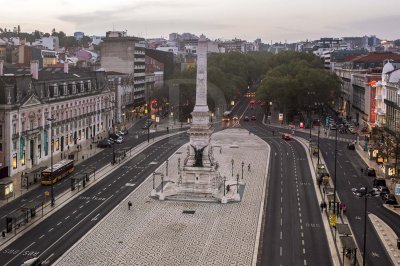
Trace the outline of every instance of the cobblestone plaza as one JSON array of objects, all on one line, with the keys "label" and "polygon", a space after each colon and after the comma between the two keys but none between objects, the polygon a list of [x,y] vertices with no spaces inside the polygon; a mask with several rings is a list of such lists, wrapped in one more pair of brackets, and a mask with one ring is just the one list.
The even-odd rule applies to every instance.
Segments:
[{"label": "cobblestone plaza", "polygon": [[[257,247],[260,222],[260,210],[263,206],[265,186],[267,179],[267,162],[269,158],[269,146],[259,138],[249,134],[247,130],[236,128],[213,134],[212,141],[215,157],[218,162],[221,175],[230,178],[232,174],[232,167],[231,160],[234,159],[233,171],[235,180],[238,173],[242,179],[242,162],[244,162],[244,178],[242,187],[244,191],[241,202],[225,204],[194,201],[159,201],[149,197],[152,186],[152,178],[150,177],[93,229],[55,263],[55,265],[209,265],[252,265],[254,252]],[[177,174],[177,163],[179,156],[182,161],[186,154],[186,144],[169,159],[169,173],[171,177]],[[133,207],[129,211],[127,205],[128,200],[133,203]],[[185,210],[195,211],[195,214],[183,214]],[[165,173],[165,162],[158,171]],[[251,172],[247,167],[250,162]],[[160,183],[159,177],[155,184]]]}]

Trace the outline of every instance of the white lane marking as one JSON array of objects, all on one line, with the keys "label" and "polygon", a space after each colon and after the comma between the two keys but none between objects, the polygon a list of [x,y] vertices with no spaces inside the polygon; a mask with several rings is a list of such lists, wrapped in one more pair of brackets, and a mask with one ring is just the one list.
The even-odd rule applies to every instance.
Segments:
[{"label": "white lane marking", "polygon": [[56,226],[58,226],[63,223],[61,222],[60,222],[56,224],[58,225]]},{"label": "white lane marking", "polygon": [[282,230],[280,233],[280,238],[282,241]]},{"label": "white lane marking", "polygon": [[5,264],[3,265],[5,266],[7,265],[21,254],[30,247],[36,243],[37,242],[34,242],[29,245],[23,250],[15,256]]},{"label": "white lane marking", "polygon": [[52,228],[47,231],[50,232],[55,229],[53,228]]},{"label": "white lane marking", "polygon": [[307,261],[305,259],[304,261],[304,265],[307,265]]},{"label": "white lane marking", "polygon": [[304,238],[304,234],[305,233],[301,232],[301,237]]},{"label": "white lane marking", "polygon": [[[88,214],[82,219],[78,222],[69,230],[55,241],[45,250],[41,253],[44,254],[56,244],[63,238],[78,226],[88,217],[93,213],[104,204],[114,196],[111,196],[108,198],[91,212]],[[81,214],[77,216],[77,217],[81,215]]]},{"label": "white lane marking", "polygon": [[280,256],[282,256],[283,250],[282,251],[282,246],[280,246]]},{"label": "white lane marking", "polygon": [[67,216],[66,218],[65,216],[65,220],[69,219],[70,217],[71,216]]},{"label": "white lane marking", "polygon": [[84,207],[84,205],[82,205],[78,208],[80,209]]},{"label": "white lane marking", "polygon": [[304,240],[302,240],[302,244],[304,247]]},{"label": "white lane marking", "polygon": [[39,239],[43,238],[45,235],[43,235],[39,237]]},{"label": "white lane marking", "polygon": [[76,210],[71,213],[74,214],[78,211]]},{"label": "white lane marking", "polygon": [[303,254],[305,254],[305,248],[303,248]]}]

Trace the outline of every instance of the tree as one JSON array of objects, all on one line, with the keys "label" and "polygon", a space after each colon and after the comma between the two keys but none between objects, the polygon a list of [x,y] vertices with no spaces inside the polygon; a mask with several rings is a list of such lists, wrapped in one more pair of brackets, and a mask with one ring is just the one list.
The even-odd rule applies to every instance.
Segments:
[{"label": "tree", "polygon": [[394,41],[395,46],[400,47],[400,39],[398,39]]}]

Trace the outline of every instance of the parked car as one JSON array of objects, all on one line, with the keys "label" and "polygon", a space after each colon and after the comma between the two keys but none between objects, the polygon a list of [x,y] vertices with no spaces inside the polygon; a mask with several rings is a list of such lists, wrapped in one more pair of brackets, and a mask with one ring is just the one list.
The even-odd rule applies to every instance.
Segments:
[{"label": "parked car", "polygon": [[244,119],[244,121],[249,121],[249,117],[247,116],[245,116]]},{"label": "parked car", "polygon": [[384,194],[382,197],[382,199],[385,204],[396,205],[397,205],[397,201],[394,195],[392,194]]},{"label": "parked car", "polygon": [[376,176],[376,172],[374,168],[368,168],[367,171],[367,176],[377,177]]},{"label": "parked car", "polygon": [[287,140],[291,140],[291,136],[288,134],[282,134],[282,139]]},{"label": "parked car", "polygon": [[122,137],[118,138],[116,141],[115,139],[115,143],[120,144],[124,143],[123,142],[123,138]]},{"label": "parked car", "polygon": [[371,188],[373,189],[369,191],[368,192],[366,187],[362,187],[358,188],[352,188],[352,191],[355,196],[359,197],[363,196],[367,193],[369,193],[372,195],[370,196],[376,197],[380,195],[380,193],[377,188]]},{"label": "parked car", "polygon": [[349,143],[347,146],[348,149],[351,150],[355,150],[355,144],[353,143]]},{"label": "parked car", "polygon": [[388,187],[382,186],[380,186],[377,188],[380,193],[380,195],[381,197],[386,194],[390,194],[390,189],[389,191]]},{"label": "parked car", "polygon": [[236,116],[234,116],[233,119],[234,121],[238,121],[236,120],[240,119]]},{"label": "parked car", "polygon": [[353,188],[351,189],[353,194],[358,197],[360,197],[366,194],[366,188],[364,187],[360,187],[362,188]]},{"label": "parked car", "polygon": [[373,182],[373,186],[376,187],[386,187],[386,180],[383,178],[375,178]]},{"label": "parked car", "polygon": [[117,139],[121,136],[119,134],[115,133],[110,133],[109,136],[110,138],[114,140],[115,139]]},{"label": "parked car", "polygon": [[256,116],[252,115],[254,116],[251,116],[251,120],[256,120]]},{"label": "parked car", "polygon": [[337,130],[337,126],[334,124],[330,124],[330,130]]},{"label": "parked car", "polygon": [[102,148],[107,148],[112,146],[112,143],[107,140],[104,140],[100,141],[97,145],[97,147]]}]

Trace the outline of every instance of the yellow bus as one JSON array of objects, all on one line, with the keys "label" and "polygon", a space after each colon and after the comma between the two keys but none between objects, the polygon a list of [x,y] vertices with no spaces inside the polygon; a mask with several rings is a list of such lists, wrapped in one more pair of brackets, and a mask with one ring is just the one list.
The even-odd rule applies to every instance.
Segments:
[{"label": "yellow bus", "polygon": [[41,178],[42,176],[41,183],[43,185],[50,185],[55,183],[60,180],[74,171],[74,160],[65,159],[53,165],[53,172],[51,171],[51,167],[49,167],[41,172]]}]

